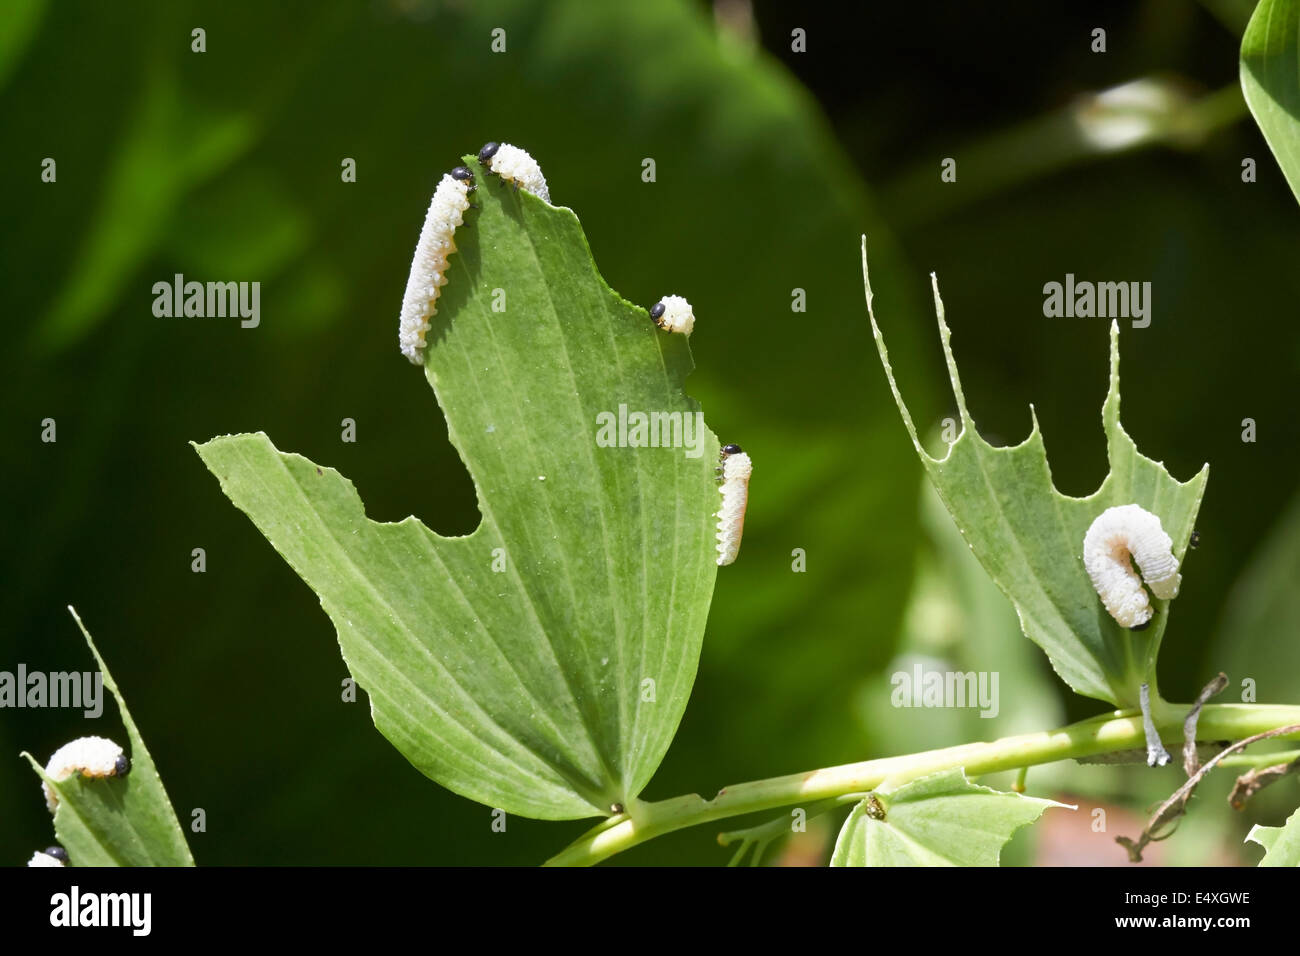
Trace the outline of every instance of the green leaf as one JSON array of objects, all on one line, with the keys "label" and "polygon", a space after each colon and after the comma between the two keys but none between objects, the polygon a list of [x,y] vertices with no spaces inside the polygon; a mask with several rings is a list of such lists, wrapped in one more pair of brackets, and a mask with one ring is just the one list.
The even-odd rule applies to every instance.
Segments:
[{"label": "green leaf", "polygon": [[1062,495],[1053,485],[1043,439],[1031,404],[1032,429],[1028,437],[1016,447],[994,448],[980,437],[966,406],[936,280],[934,290],[939,329],[963,430],[942,460],[926,454],[895,380],[874,313],[863,238],[863,269],[868,309],[877,347],[894,396],[917,453],[964,538],[991,577],[1016,608],[1023,632],[1043,648],[1056,671],[1076,692],[1122,706],[1137,706],[1140,683],[1149,682],[1155,692],[1155,662],[1168,617],[1168,601],[1153,599],[1155,615],[1149,627],[1139,632],[1123,628],[1107,614],[1082,564],[1082,542],[1089,525],[1107,507],[1135,503],[1159,517],[1181,564],[1208,476],[1208,466],[1185,484],[1172,479],[1162,464],[1142,456],[1120,424],[1118,324],[1111,324],[1110,383],[1102,412],[1110,469],[1098,490],[1084,499]]},{"label": "green leaf", "polygon": [[954,768],[919,778],[890,791],[879,790],[856,805],[842,827],[831,860],[831,866],[998,866],[1001,849],[1017,829],[1035,821],[1047,807],[1068,807],[1055,801],[993,790],[970,782],[961,769]]},{"label": "green leaf", "polygon": [[1241,40],[1240,79],[1247,103],[1295,195],[1300,201],[1300,3],[1295,0],[1260,0]]},{"label": "green leaf", "polygon": [[59,801],[53,818],[57,840],[68,853],[71,866],[194,866],[194,862],[174,810],[148,750],[127,707],[126,702],[84,625],[74,609],[69,608],[102,673],[104,685],[116,700],[129,742],[130,773],[123,778],[87,779],[77,775],[62,781],[51,780],[31,754],[23,754],[43,781],[55,791]]},{"label": "green leaf", "polygon": [[1289,867],[1300,866],[1300,808],[1291,815],[1283,826],[1279,827],[1254,826],[1245,838],[1266,848],[1266,853],[1257,865],[1263,867]]},{"label": "green leaf", "polygon": [[[631,804],[657,767],[679,724],[695,675],[716,572],[714,544],[716,437],[705,428],[694,458],[682,447],[597,447],[597,415],[620,410],[677,413],[695,423],[698,406],[682,389],[693,362],[684,337],[658,331],[642,308],[621,299],[600,279],[575,214],[511,188],[467,157],[479,185],[457,245],[426,349],[426,375],[447,418],[449,435],[476,483],[482,524],[465,538],[440,537],[411,516],[398,523],[371,522],[353,485],[333,470],[276,450],[264,434],[217,438],[197,449],[226,492],[316,593],[334,624],[351,674],[370,695],[375,725],[417,768],[452,791],[512,813],[546,819],[581,818]],[[394,372],[412,374],[396,348],[397,293],[391,308]]]}]

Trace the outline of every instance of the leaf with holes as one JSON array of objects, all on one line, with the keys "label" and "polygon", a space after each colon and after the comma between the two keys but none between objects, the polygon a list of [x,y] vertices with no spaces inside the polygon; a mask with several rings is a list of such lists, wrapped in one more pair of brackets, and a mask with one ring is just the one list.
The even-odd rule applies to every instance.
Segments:
[{"label": "leaf with holes", "polygon": [[1155,662],[1172,602],[1153,598],[1154,618],[1144,631],[1124,629],[1105,610],[1085,570],[1082,557],[1083,538],[1094,519],[1109,507],[1134,503],[1159,517],[1181,566],[1208,476],[1208,465],[1186,483],[1175,481],[1160,463],[1142,456],[1120,424],[1118,324],[1112,322],[1110,337],[1110,381],[1102,412],[1110,469],[1098,490],[1084,499],[1063,495],[1054,488],[1043,439],[1031,404],[1031,434],[1017,447],[995,448],[980,438],[967,408],[936,281],[934,295],[941,338],[963,429],[942,460],[927,455],[893,376],[885,344],[874,315],[864,239],[862,253],[868,311],[878,349],[895,400],[918,455],[957,526],[981,564],[1017,609],[1023,632],[1043,648],[1057,673],[1078,693],[1126,707],[1138,706],[1140,684],[1147,681],[1155,694]]},{"label": "leaf with holes", "polygon": [[[224,490],[322,600],[352,675],[370,695],[375,725],[418,769],[455,792],[511,813],[546,819],[581,818],[630,804],[653,774],[675,733],[693,684],[716,572],[712,519],[720,501],[714,474],[719,445],[683,388],[692,363],[685,337],[658,331],[644,310],[618,297],[599,276],[576,216],[506,184],[466,156],[477,177],[476,204],[454,235],[457,246],[427,339],[425,374],[446,417],[450,437],[476,484],[482,523],[468,537],[443,538],[412,516],[396,524],[371,521],[353,485],[337,472],[276,449],[264,434],[223,437],[197,447]],[[597,433],[622,406],[629,411],[628,445],[638,442],[632,413],[662,414],[677,429],[678,447],[610,447]],[[408,371],[395,346],[394,373]]]},{"label": "leaf with holes", "polygon": [[998,866],[1001,850],[1017,829],[1035,821],[1047,807],[1072,807],[1049,800],[999,791],[970,783],[961,769],[951,769],[923,777],[891,790],[878,790],[855,805],[840,832],[831,860],[831,866]]}]

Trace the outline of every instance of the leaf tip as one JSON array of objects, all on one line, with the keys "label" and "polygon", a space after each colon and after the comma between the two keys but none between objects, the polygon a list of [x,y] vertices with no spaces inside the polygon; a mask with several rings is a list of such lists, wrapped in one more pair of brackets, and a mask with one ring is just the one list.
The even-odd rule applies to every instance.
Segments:
[{"label": "leaf tip", "polygon": [[964,430],[976,431],[968,410],[957,365],[951,346],[951,331],[946,322],[946,314],[941,296],[936,272],[931,272],[930,276],[936,316],[950,381]]},{"label": "leaf tip", "polygon": [[1103,423],[1108,433],[1119,424],[1120,398],[1120,381],[1119,366],[1120,362],[1119,345],[1119,323],[1113,320],[1110,329],[1109,370],[1109,381],[1107,395],[1103,405]]},{"label": "leaf tip", "polygon": [[103,662],[89,632],[81,618],[73,605],[69,604],[67,609],[88,645],[98,664],[103,668]]},{"label": "leaf tip", "polygon": [[867,237],[864,232],[861,236],[861,248],[862,268],[866,301],[868,313],[875,334],[879,339],[879,331],[876,325],[873,312],[873,294],[870,283],[868,262]]},{"label": "leaf tip", "polygon": [[[1031,419],[1031,428],[1029,433],[1017,448],[1029,446],[1036,441],[1040,443],[1043,441],[1040,423],[1037,417],[1036,409],[1035,405],[1031,402],[1029,408]],[[1050,475],[1050,464],[1048,470]]]},{"label": "leaf tip", "polygon": [[875,318],[873,304],[874,298],[869,279],[866,235],[862,234],[861,242],[864,288],[867,310],[874,340],[893,397],[916,451],[924,460],[929,458],[922,445],[914,422],[898,387],[889,357],[888,350],[881,331]]}]

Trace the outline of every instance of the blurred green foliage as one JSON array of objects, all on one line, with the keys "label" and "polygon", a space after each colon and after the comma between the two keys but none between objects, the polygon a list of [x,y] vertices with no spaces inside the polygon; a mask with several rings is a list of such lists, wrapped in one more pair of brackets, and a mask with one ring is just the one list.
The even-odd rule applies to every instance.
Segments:
[{"label": "blurred green foliage", "polygon": [[[330,623],[307,588],[221,495],[186,443],[256,429],[352,478],[377,521],[413,514],[444,535],[476,526],[475,496],[426,384],[396,351],[397,310],[421,216],[439,175],[486,139],[508,139],[540,158],[556,201],[577,211],[605,280],[634,302],[686,294],[698,315],[690,390],[723,440],[743,443],[757,463],[741,560],[720,575],[697,684],[680,733],[646,795],[653,798],[916,747],[948,745],[979,727],[917,732],[916,712],[868,708],[919,628],[908,598],[947,567],[918,529],[920,472],[873,352],[862,299],[857,236],[871,235],[873,284],[897,372],[923,432],[952,412],[924,287],[926,270],[939,271],[974,417],[986,437],[1019,442],[1035,402],[1061,491],[1088,493],[1106,472],[1096,365],[1107,323],[1043,318],[1041,286],[1065,275],[1154,282],[1153,326],[1125,337],[1125,424],[1140,446],[1180,475],[1211,461],[1211,479],[1159,677],[1166,698],[1187,699],[1224,664],[1210,639],[1229,590],[1296,490],[1296,422],[1291,405],[1300,346],[1285,307],[1300,291],[1295,204],[1248,120],[1211,131],[1196,149],[1136,151],[980,191],[961,180],[961,156],[1003,130],[1069,106],[1078,94],[1163,71],[1199,93],[1235,82],[1238,38],[1210,9],[1182,0],[1100,4],[1068,11],[1023,2],[993,18],[977,7],[808,9],[758,1],[753,46],[702,3],[668,0],[634,4],[426,2],[104,5],[79,2],[6,5],[0,37],[0,170],[8,227],[0,236],[12,335],[0,362],[6,511],[0,668],[78,669],[85,657],[63,606],[77,604],[123,689],[182,820],[203,806],[209,831],[189,836],[198,863],[537,863],[584,827],[511,819],[506,835],[491,832],[489,812],[426,781],[372,727],[364,706],[339,702],[343,668]],[[20,749],[42,758],[86,726],[57,710],[0,712],[0,860],[21,861],[49,840],[50,822]],[[151,285],[180,272],[193,279],[262,281],[262,324],[154,318]],[[1036,669],[1018,632],[983,633],[995,610],[953,599],[1004,659],[1003,712],[1027,696],[1045,724],[1097,711]],[[1174,773],[1064,766],[1028,778],[1141,807],[1178,784]],[[725,862],[710,832],[683,832],[636,849],[626,862]],[[930,210],[910,226],[905,206],[919,169],[933,171]],[[1248,829],[1207,795],[1184,826],[1211,818]],[[1087,34],[1099,22],[1109,30],[1110,53],[1089,54]],[[939,159],[958,158],[958,183],[939,182]],[[1243,156],[1259,160],[1260,183],[1240,182]],[[57,159],[58,183],[40,182],[42,158]],[[790,51],[793,27],[808,30],[808,53]],[[1259,441],[1241,443],[1242,418],[1258,420]],[[39,442],[45,417],[57,419],[58,443]],[[343,157],[357,159],[357,183],[340,182]],[[192,28],[206,29],[207,53],[190,53]],[[357,420],[358,442],[340,442],[342,418]],[[507,30],[507,53],[490,52],[492,28]],[[189,571],[194,547],[207,549],[207,573]],[[807,290],[808,312],[791,313],[792,289]],[[806,549],[807,573],[791,573],[792,549]],[[656,159],[656,183],[640,180],[645,157]],[[426,822],[394,837],[397,818]]]}]

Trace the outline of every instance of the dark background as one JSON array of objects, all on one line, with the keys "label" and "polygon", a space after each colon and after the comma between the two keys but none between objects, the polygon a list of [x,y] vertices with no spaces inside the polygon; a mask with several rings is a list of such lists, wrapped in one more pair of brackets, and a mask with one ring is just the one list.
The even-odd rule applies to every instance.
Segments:
[{"label": "dark background", "polygon": [[[1249,2],[967,5],[718,3],[390,3],[8,3],[0,13],[0,160],[6,227],[0,235],[9,346],[0,354],[4,521],[0,669],[88,669],[90,660],[64,606],[77,606],[124,690],[183,822],[203,806],[209,832],[189,836],[199,864],[537,863],[587,826],[511,820],[506,835],[491,833],[489,812],[423,779],[372,727],[365,705],[339,702],[344,665],[317,599],[222,495],[187,442],[255,430],[352,478],[377,521],[415,514],[440,533],[466,533],[478,523],[472,489],[427,386],[396,351],[396,314],[421,216],[440,173],[490,138],[522,144],[544,165],[554,200],[577,211],[606,280],[636,302],[677,290],[696,306],[692,390],[723,440],[741,440],[757,461],[743,559],[720,575],[699,676],[680,734],[647,794],[651,798],[1074,719],[1103,709],[1061,688],[1002,602],[977,603],[926,571],[963,557],[941,520],[922,523],[922,478],[875,354],[863,305],[858,235],[869,234],[876,307],[904,392],[923,431],[953,411],[929,304],[928,272],[938,273],[972,412],[985,436],[1018,443],[1035,402],[1060,490],[1085,495],[1107,472],[1099,414],[1106,383],[1106,320],[1043,318],[1043,283],[1078,278],[1154,283],[1151,328],[1122,330],[1124,422],[1142,450],[1183,480],[1209,460],[1210,484],[1160,665],[1164,696],[1186,701],[1220,668],[1258,679],[1260,700],[1300,700],[1295,598],[1296,544],[1297,206],[1234,87]],[[0,859],[18,863],[52,838],[38,783],[18,752],[44,757],[73,735],[122,736],[111,711],[93,727],[69,711],[0,711]],[[888,708],[889,674],[909,651],[1003,674],[1000,721]],[[1253,862],[1239,840],[1252,821],[1277,824],[1296,802],[1292,780],[1240,816],[1209,795],[1163,852],[1166,862]],[[1151,116],[1153,141],[1127,151],[1098,150],[1071,131],[1087,94],[1152,77],[1171,103]],[[262,323],[153,317],[151,286],[179,272],[190,278],[262,282]],[[1048,790],[1135,812],[1178,785],[1176,773],[1066,767],[1030,776]],[[625,856],[638,863],[725,861],[709,827],[656,841]],[[1119,849],[1083,828],[1059,838],[1067,860],[1122,862]],[[816,825],[786,861],[823,859],[835,830]],[[1049,859],[1057,838],[1016,837],[1009,860]],[[1196,102],[1222,89],[1224,109],[1197,112]],[[942,158],[957,158],[958,182],[939,182]],[[790,574],[793,547],[807,550],[808,573]],[[1093,27],[1107,29],[1107,53],[1089,52]],[[42,158],[57,159],[57,184],[40,182]],[[1241,182],[1242,158],[1258,160],[1258,183]],[[358,182],[340,182],[342,158],[357,159]],[[507,30],[507,53],[489,51],[492,28]],[[207,550],[207,573],[190,572],[192,548]],[[340,442],[342,418],[358,422],[358,442]],[[808,312],[790,313],[794,287],[807,290]],[[192,28],[206,29],[207,53],[190,52]],[[57,420],[57,444],[39,441],[45,417]],[[807,30],[807,53],[791,52],[791,29]],[[1244,417],[1258,421],[1258,442],[1240,441]],[[656,159],[657,182],[641,182],[642,158]]]}]

